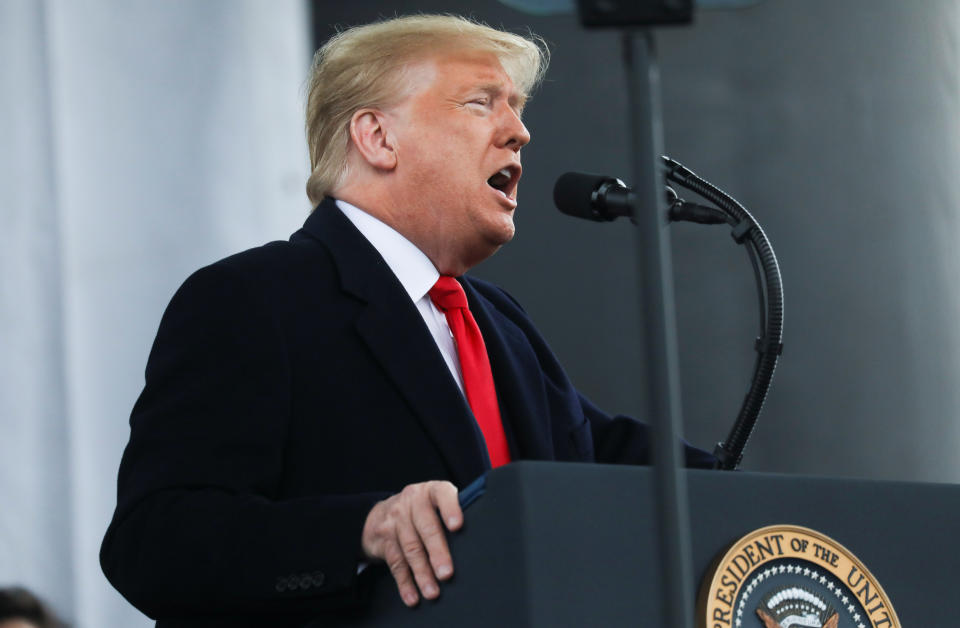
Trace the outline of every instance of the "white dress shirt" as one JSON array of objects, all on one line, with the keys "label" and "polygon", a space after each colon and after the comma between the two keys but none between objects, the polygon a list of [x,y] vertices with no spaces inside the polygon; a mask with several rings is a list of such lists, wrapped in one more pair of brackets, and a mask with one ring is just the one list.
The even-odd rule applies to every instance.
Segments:
[{"label": "white dress shirt", "polygon": [[435,341],[452,376],[463,395],[464,391],[461,369],[455,343],[444,313],[434,305],[428,293],[441,275],[427,256],[412,243],[391,227],[359,208],[341,200],[336,200],[336,204],[344,214],[380,254],[399,281],[415,305]]}]

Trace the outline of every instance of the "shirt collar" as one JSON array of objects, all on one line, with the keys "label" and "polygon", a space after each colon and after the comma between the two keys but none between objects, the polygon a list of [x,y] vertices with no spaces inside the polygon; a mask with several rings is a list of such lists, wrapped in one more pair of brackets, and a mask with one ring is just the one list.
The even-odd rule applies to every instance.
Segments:
[{"label": "shirt collar", "polygon": [[379,253],[400,282],[412,301],[417,302],[426,295],[440,277],[439,273],[426,255],[411,242],[393,228],[356,206],[338,199],[337,206]]}]

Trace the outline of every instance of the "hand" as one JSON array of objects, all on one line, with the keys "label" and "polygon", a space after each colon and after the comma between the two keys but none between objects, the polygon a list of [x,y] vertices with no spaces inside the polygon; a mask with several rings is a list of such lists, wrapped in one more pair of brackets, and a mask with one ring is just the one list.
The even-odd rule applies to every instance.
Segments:
[{"label": "hand", "polygon": [[459,504],[457,487],[447,481],[430,481],[408,485],[398,494],[375,504],[366,518],[361,541],[364,554],[371,559],[380,559],[386,562],[397,584],[400,595],[407,606],[415,606],[419,600],[418,589],[425,599],[436,599],[439,595],[438,580],[448,580],[453,574],[453,564],[447,544],[444,527],[451,531],[459,530],[463,523],[463,515]]}]

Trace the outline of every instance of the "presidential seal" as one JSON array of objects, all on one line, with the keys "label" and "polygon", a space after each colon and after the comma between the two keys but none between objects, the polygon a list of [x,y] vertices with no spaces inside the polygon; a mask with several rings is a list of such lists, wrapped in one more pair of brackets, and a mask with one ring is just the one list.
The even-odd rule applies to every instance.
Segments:
[{"label": "presidential seal", "polygon": [[900,628],[900,623],[888,597],[878,582],[861,562],[843,546],[826,536],[808,528],[789,525],[776,525],[759,529],[738,540],[708,571],[700,591],[698,606],[698,628]]}]

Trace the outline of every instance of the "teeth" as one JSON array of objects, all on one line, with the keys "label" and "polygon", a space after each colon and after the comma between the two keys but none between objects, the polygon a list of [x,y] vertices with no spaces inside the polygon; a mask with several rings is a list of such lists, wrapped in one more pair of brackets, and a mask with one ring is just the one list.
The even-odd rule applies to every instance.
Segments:
[{"label": "teeth", "polygon": [[512,175],[509,168],[503,168],[488,179],[487,183],[496,189],[503,191],[504,187],[508,185],[512,179]]}]

